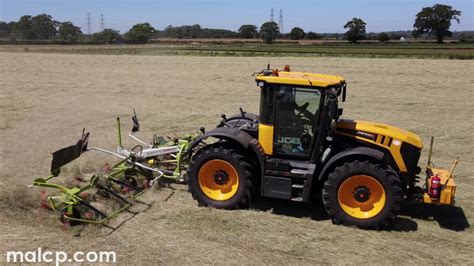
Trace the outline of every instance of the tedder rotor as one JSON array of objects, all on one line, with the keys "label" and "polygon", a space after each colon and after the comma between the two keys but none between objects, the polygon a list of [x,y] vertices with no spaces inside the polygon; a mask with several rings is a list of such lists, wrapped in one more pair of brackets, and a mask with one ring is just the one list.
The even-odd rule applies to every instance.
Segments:
[{"label": "tedder rotor", "polygon": [[[138,214],[129,208],[136,204],[145,205],[144,211],[151,207],[150,203],[143,202],[137,198],[150,188],[159,180],[181,183],[185,182],[185,178],[187,161],[183,157],[190,143],[199,133],[178,138],[167,140],[163,137],[154,135],[152,144],[142,141],[134,135],[141,129],[136,114],[132,117],[133,129],[128,135],[139,144],[130,150],[125,149],[122,145],[120,119],[117,117],[118,145],[116,152],[94,147],[88,147],[89,133],[83,132],[79,141],[74,145],[59,150],[53,153],[53,159],[51,165],[51,173],[48,177],[35,179],[32,186],[51,188],[58,192],[58,195],[46,196],[42,198],[42,206],[52,210],[58,214],[62,222],[72,226],[86,223],[99,224],[116,229],[108,225],[108,221],[123,211]],[[58,177],[63,166],[78,158],[84,153],[90,151],[100,152],[111,155],[121,159],[118,163],[111,167],[104,167],[99,173],[94,175],[87,181],[80,178],[75,178],[87,183],[84,185],[77,184],[71,188],[63,185],[51,182],[53,178]],[[97,204],[101,201],[114,201],[118,207],[112,210],[104,209],[104,204]]]}]

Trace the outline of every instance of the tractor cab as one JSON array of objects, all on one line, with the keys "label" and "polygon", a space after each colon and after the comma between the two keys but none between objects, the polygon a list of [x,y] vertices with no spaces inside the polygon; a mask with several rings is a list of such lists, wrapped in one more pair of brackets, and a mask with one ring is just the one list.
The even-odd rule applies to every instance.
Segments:
[{"label": "tractor cab", "polygon": [[345,94],[345,80],[341,77],[300,72],[276,71],[264,71],[256,77],[257,84],[261,89],[260,116],[260,122],[258,126],[258,139],[267,155],[278,157],[299,159],[314,160],[321,154],[324,143],[330,133],[328,129],[338,118],[340,111],[338,111],[338,96]]}]

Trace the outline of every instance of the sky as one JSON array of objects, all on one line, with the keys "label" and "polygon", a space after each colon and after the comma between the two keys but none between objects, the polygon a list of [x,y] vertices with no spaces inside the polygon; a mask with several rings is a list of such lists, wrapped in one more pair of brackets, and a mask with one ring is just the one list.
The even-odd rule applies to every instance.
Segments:
[{"label": "sky", "polygon": [[52,15],[55,20],[62,21],[70,21],[82,28],[83,32],[87,33],[87,12],[91,17],[91,32],[100,31],[100,15],[103,13],[105,28],[112,28],[123,33],[137,23],[148,22],[157,29],[161,30],[170,25],[178,26],[182,25],[199,24],[203,27],[236,30],[243,24],[253,24],[259,26],[270,19],[270,9],[274,8],[275,20],[278,23],[280,8],[283,12],[283,28],[286,33],[296,26],[300,27],[307,31],[312,31],[320,33],[329,32],[345,32],[343,25],[353,17],[361,17],[367,24],[367,32],[376,32],[402,30],[412,30],[416,13],[424,7],[433,5],[437,3],[449,5],[462,12],[460,25],[453,21],[451,31],[474,30],[474,0],[441,0],[437,1],[423,0],[332,0],[326,1],[312,0],[259,0],[255,1],[247,0],[110,0],[0,0],[0,21],[17,21],[22,15],[35,15],[44,13]]}]

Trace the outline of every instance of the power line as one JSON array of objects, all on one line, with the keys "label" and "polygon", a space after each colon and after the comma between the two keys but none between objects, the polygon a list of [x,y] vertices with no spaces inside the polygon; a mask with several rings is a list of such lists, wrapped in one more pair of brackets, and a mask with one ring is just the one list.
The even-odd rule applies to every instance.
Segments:
[{"label": "power line", "polygon": [[105,30],[104,29],[104,15],[103,14],[99,15],[101,16],[100,19],[100,23],[101,31]]},{"label": "power line", "polygon": [[280,9],[279,18],[279,25],[280,33],[283,34],[284,34],[283,21],[283,13],[282,9]]},{"label": "power line", "polygon": [[270,21],[273,22],[274,22],[274,10],[275,9],[271,8]]},{"label": "power line", "polygon": [[88,35],[92,34],[91,33],[91,20],[90,13],[87,13],[87,25]]}]

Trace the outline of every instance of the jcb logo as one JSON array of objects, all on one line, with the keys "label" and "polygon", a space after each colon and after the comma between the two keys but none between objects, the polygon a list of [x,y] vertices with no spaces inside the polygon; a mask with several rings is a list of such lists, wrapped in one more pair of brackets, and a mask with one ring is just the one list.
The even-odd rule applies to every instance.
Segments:
[{"label": "jcb logo", "polygon": [[299,138],[285,137],[279,137],[277,140],[278,143],[289,144],[293,144],[298,145],[300,144],[300,140]]}]

